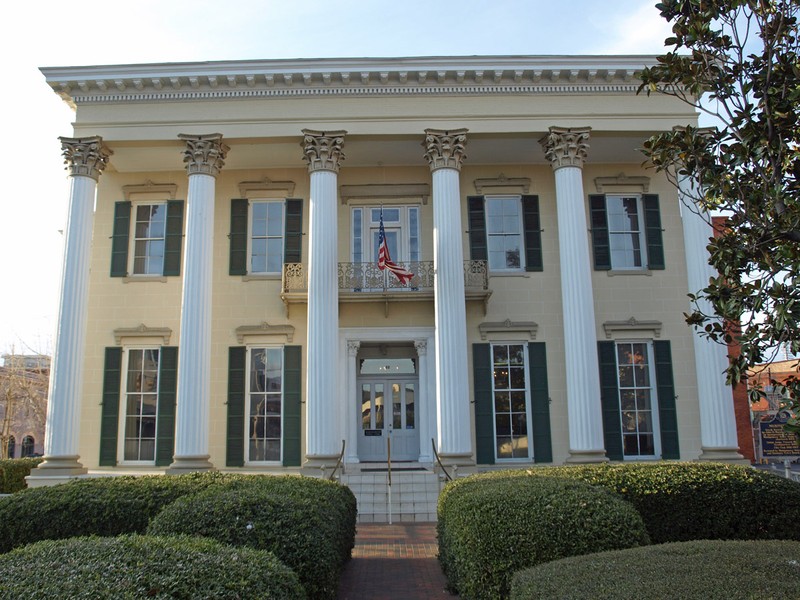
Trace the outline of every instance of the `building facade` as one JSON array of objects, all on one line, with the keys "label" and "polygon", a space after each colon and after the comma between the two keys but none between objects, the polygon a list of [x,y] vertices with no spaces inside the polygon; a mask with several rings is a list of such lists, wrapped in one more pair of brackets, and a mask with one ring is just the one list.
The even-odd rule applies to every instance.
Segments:
[{"label": "building facade", "polygon": [[[77,110],[73,133],[61,140],[71,178],[60,323],[53,368],[44,463],[33,477],[64,477],[100,469],[180,472],[215,468],[274,471],[333,466],[343,449],[345,465],[400,461],[429,466],[436,458],[460,468],[616,460],[705,459],[739,460],[731,391],[724,383],[725,350],[694,335],[684,322],[688,295],[709,280],[705,247],[712,231],[706,220],[680,205],[689,188],[675,189],[663,176],[644,169],[638,148],[653,133],[697,122],[694,110],[669,97],[637,95],[637,74],[653,57],[499,57],[301,60],[42,68],[49,85]],[[378,262],[382,245],[394,269],[413,274],[408,282]]]}]

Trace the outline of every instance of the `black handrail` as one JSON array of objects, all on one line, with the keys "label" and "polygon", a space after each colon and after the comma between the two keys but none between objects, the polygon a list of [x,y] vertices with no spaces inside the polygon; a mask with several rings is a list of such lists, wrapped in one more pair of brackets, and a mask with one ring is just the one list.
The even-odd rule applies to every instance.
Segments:
[{"label": "black handrail", "polygon": [[335,476],[336,471],[341,465],[343,461],[343,457],[345,452],[345,444],[346,444],[345,440],[342,440],[342,449],[336,464],[333,469],[332,472],[328,478],[329,480],[333,480]]},{"label": "black handrail", "polygon": [[452,477],[451,477],[442,463],[439,456],[436,446],[434,438],[431,438],[432,447],[435,458],[445,476],[448,481],[452,481]]}]

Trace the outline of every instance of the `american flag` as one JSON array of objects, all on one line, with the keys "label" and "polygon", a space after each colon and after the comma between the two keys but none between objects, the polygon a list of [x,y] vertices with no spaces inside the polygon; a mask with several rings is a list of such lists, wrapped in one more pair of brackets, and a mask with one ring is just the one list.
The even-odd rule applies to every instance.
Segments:
[{"label": "american flag", "polygon": [[383,215],[381,210],[379,230],[378,248],[378,266],[380,270],[387,269],[395,275],[402,284],[407,285],[410,280],[414,277],[414,274],[393,262],[391,259],[385,233],[383,219]]}]

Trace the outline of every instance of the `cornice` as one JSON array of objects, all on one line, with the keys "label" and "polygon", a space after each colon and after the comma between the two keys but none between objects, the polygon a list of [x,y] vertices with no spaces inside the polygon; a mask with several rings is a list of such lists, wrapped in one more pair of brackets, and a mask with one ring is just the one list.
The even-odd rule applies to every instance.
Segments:
[{"label": "cornice", "polygon": [[586,93],[632,93],[638,88],[641,68],[657,63],[654,56],[500,56],[496,57],[456,57],[273,60],[68,67],[48,67],[40,69],[51,88],[72,106],[81,104],[192,101],[251,98],[324,96],[497,95],[511,95]]}]

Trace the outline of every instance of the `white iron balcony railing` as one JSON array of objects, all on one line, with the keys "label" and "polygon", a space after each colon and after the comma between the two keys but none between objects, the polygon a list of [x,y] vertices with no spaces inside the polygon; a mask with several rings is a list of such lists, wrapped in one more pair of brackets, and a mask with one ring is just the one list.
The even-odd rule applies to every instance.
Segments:
[{"label": "white iron balcony railing", "polygon": [[[401,283],[396,276],[387,270],[380,270],[376,263],[338,263],[338,286],[340,297],[362,294],[368,295],[377,294],[432,294],[434,286],[434,270],[432,261],[419,261],[397,263],[415,275],[407,284]],[[489,292],[487,262],[483,260],[464,261],[464,276],[465,290],[468,296],[478,294],[482,296]],[[302,263],[288,263],[284,265],[282,281],[282,294],[294,296],[308,293],[308,268]]]},{"label": "white iron balcony railing", "polygon": [[[390,304],[397,302],[432,302],[434,298],[434,271],[432,261],[398,263],[414,274],[408,284],[402,284],[391,272],[380,270],[375,263],[338,263],[338,302],[343,303],[359,303],[380,302],[384,303],[384,313],[388,317]],[[291,304],[303,304],[308,302],[308,267],[301,263],[286,263],[283,268],[281,297],[286,307],[288,317]],[[469,301],[482,301],[485,315],[492,292],[489,288],[487,260],[464,261],[465,299]]]}]

